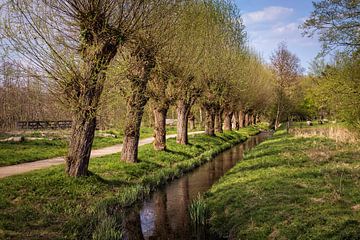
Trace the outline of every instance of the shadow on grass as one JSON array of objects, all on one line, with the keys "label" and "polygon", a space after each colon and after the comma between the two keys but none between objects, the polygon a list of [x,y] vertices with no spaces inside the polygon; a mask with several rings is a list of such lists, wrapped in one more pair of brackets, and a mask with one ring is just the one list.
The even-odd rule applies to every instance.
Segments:
[{"label": "shadow on grass", "polygon": [[[184,152],[177,151],[169,149],[166,149],[165,152],[168,153],[176,155],[178,155],[188,158],[192,158],[193,156]],[[203,148],[201,147],[201,149],[205,149]],[[197,146],[196,144],[195,146]]]}]

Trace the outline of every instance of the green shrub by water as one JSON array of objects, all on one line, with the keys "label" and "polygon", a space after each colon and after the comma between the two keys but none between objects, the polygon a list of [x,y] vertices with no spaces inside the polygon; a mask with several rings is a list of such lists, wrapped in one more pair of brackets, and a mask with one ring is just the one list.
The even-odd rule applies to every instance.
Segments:
[{"label": "green shrub by water", "polygon": [[209,212],[207,204],[204,200],[202,196],[199,194],[196,199],[195,198],[189,207],[189,212],[190,218],[193,224],[197,227],[201,226],[205,226],[209,217]]}]

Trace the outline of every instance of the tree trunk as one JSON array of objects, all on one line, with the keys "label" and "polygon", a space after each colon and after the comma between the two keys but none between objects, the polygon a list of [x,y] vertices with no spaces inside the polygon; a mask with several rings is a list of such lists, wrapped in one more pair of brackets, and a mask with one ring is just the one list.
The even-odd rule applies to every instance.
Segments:
[{"label": "tree trunk", "polygon": [[215,116],[215,131],[219,133],[223,133],[222,122],[223,122],[222,119],[222,111],[218,111]]},{"label": "tree trunk", "polygon": [[248,123],[249,125],[253,125],[253,115],[254,114],[250,113],[248,119]]},{"label": "tree trunk", "polygon": [[121,160],[128,162],[134,163],[138,161],[137,155],[138,153],[138,144],[139,140],[141,123],[145,105],[146,105],[148,98],[139,92],[133,94],[129,100],[128,99],[125,127],[124,134],[123,147],[122,151]]},{"label": "tree trunk", "polygon": [[257,114],[253,114],[253,124],[256,125],[257,123]]},{"label": "tree trunk", "polygon": [[153,144],[155,150],[162,151],[166,149],[166,119],[168,108],[156,108],[153,110],[154,118],[154,140]]},{"label": "tree trunk", "polygon": [[179,100],[177,104],[177,129],[177,143],[184,145],[188,144],[188,116],[190,109],[190,105],[185,103],[185,101],[181,100]]},{"label": "tree trunk", "polygon": [[242,128],[244,127],[245,123],[245,115],[243,111],[240,111],[239,114],[239,127]]},{"label": "tree trunk", "polygon": [[215,124],[215,115],[213,110],[211,109],[205,109],[206,119],[205,130],[205,134],[211,136],[215,136],[215,128],[214,130]]},{"label": "tree trunk", "polygon": [[192,114],[190,114],[189,119],[189,126],[190,130],[194,130],[195,128],[195,116]]},{"label": "tree trunk", "polygon": [[244,124],[245,127],[249,126],[249,115],[250,114],[246,113],[244,119],[245,119]]},{"label": "tree trunk", "polygon": [[240,127],[239,122],[239,112],[237,111],[235,111],[233,117],[233,124],[234,122],[233,126],[234,126],[233,128],[237,131],[238,131]]},{"label": "tree trunk", "polygon": [[201,127],[203,127],[204,126],[203,115],[201,107],[199,110],[199,122]]},{"label": "tree trunk", "polygon": [[84,112],[86,113],[80,112],[73,118],[73,123],[69,149],[66,159],[66,172],[68,175],[73,177],[84,176],[88,174],[88,167],[92,145],[94,137],[96,126],[96,118],[95,114],[88,111]]},{"label": "tree trunk", "polygon": [[232,130],[231,121],[233,113],[230,111],[226,112],[225,111],[224,118],[224,130],[230,131]]},{"label": "tree trunk", "polygon": [[276,131],[278,127],[279,127],[280,121],[280,103],[278,103],[276,117],[275,122],[275,126],[274,127]]}]

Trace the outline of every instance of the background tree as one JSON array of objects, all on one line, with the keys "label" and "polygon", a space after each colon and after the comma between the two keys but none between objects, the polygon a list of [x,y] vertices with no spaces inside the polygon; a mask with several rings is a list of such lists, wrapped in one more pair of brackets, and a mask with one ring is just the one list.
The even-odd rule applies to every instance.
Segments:
[{"label": "background tree", "polygon": [[290,101],[291,95],[299,79],[299,75],[301,74],[301,69],[299,60],[296,55],[292,54],[284,43],[281,43],[271,57],[271,65],[275,75],[276,109],[276,115],[274,119],[274,125],[276,130],[284,117],[288,118],[288,111],[291,107],[290,106]]},{"label": "background tree", "polygon": [[314,9],[310,16],[301,27],[304,31],[304,35],[313,36],[316,32],[319,36],[319,40],[323,43],[323,50],[327,52],[339,47],[352,51],[360,48],[360,35],[359,31],[360,25],[360,1],[356,0],[322,0],[318,2],[313,2]]}]

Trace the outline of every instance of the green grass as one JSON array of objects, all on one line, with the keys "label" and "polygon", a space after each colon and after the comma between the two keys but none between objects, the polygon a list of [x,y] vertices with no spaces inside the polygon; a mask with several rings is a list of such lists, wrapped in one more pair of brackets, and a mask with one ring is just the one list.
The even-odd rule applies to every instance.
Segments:
[{"label": "green grass", "polygon": [[259,145],[246,155],[244,161],[240,162],[206,193],[206,203],[211,211],[210,223],[212,231],[221,236],[237,239],[360,239],[360,150],[358,146],[344,143],[338,144],[329,139],[315,137],[299,138],[286,134],[282,129],[270,139]]},{"label": "green grass", "polygon": [[[66,140],[58,140],[60,139],[52,140],[43,139],[39,140],[24,141],[20,143],[10,142],[0,142],[0,166],[4,166],[17,164],[55,157],[62,156],[67,153],[67,148],[68,144]],[[93,149],[97,149],[121,143],[123,140],[116,138],[100,137],[96,137],[94,140]]]},{"label": "green grass", "polygon": [[202,134],[189,137],[190,144],[186,146],[176,144],[175,139],[168,139],[168,150],[164,152],[154,151],[151,144],[139,147],[139,155],[140,163],[132,164],[121,162],[118,154],[92,159],[89,168],[92,173],[90,177],[73,179],[65,176],[63,166],[58,166],[0,180],[0,237],[16,239],[61,239],[65,238],[74,239],[95,239],[103,234],[112,237],[117,238],[121,236],[120,228],[121,212],[116,214],[108,214],[131,204],[147,195],[154,189],[167,181],[180,176],[184,173],[209,160],[215,155],[237,143],[246,139],[249,134],[254,135],[259,131],[255,128],[251,127],[236,132],[227,132],[216,137],[210,137]]},{"label": "green grass", "polygon": [[[62,139],[46,140],[48,139],[41,139],[37,140],[25,141],[20,143],[0,142],[0,166],[5,166],[28,162],[50,158],[67,155],[67,148],[68,144],[66,140]],[[115,134],[118,138],[106,137],[102,137],[96,136],[93,145],[93,149],[97,149],[113,145],[122,143],[123,135],[121,131],[113,130],[109,130],[105,131],[100,132]],[[144,138],[153,137],[153,128],[143,127],[141,130],[140,138]],[[30,137],[43,137],[39,131],[35,131],[30,133],[26,134],[26,136]],[[168,127],[168,134],[172,134],[176,133],[176,128],[172,127]],[[4,138],[11,136],[7,134],[2,134],[1,136]]]}]

